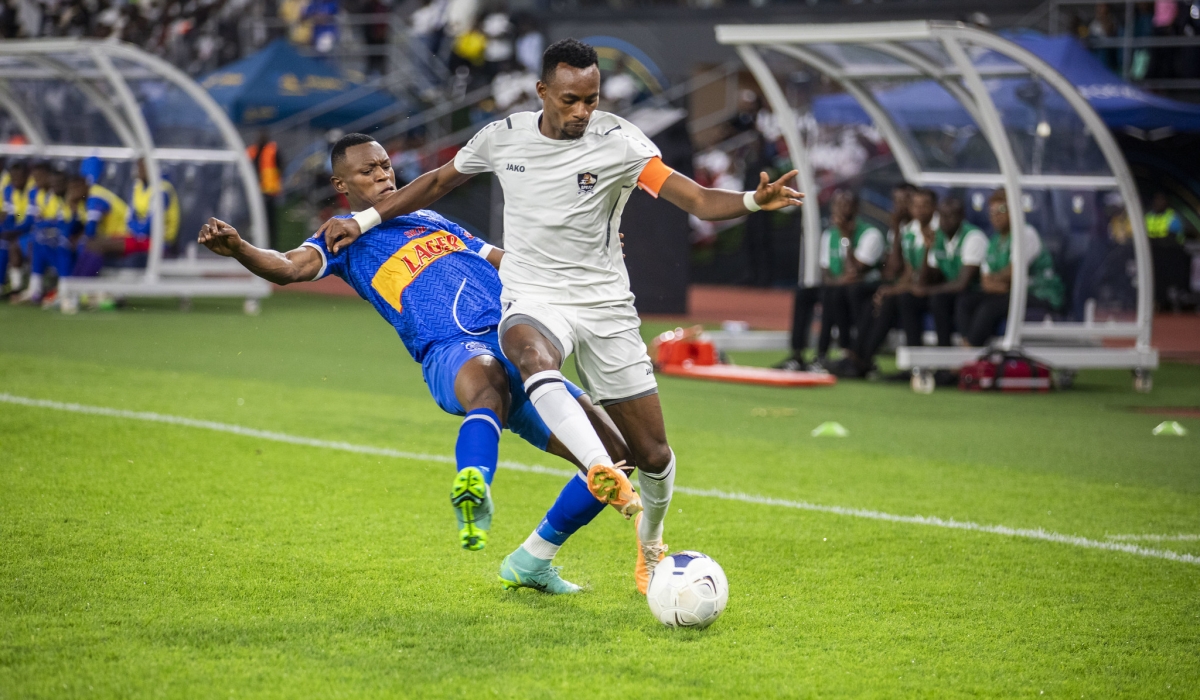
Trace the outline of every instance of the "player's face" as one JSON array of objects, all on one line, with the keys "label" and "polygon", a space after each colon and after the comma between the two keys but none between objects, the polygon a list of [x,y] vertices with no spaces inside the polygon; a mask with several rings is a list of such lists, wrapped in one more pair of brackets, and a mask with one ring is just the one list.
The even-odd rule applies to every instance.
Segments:
[{"label": "player's face", "polygon": [[856,216],[856,206],[853,198],[848,195],[841,194],[836,197],[831,206],[831,218],[834,224],[840,227],[845,227],[850,225]]},{"label": "player's face", "polygon": [[577,139],[582,137],[598,104],[600,93],[600,70],[594,65],[582,69],[560,63],[554,71],[549,83],[537,82],[537,92],[543,103],[543,119],[555,139]]},{"label": "player's face", "polygon": [[50,183],[50,169],[42,167],[37,167],[32,172],[32,176],[36,187],[40,189],[45,189],[49,187]]},{"label": "player's face", "polygon": [[148,175],[146,169],[145,162],[142,160],[138,160],[136,168],[137,168],[137,178],[144,183],[148,183]]},{"label": "player's face", "polygon": [[904,216],[909,215],[910,195],[906,189],[898,188],[892,192],[893,211],[898,214]]},{"label": "player's face", "polygon": [[353,209],[362,209],[372,206],[388,193],[395,190],[395,176],[389,156],[385,149],[376,141],[352,146],[346,150],[344,160],[340,163],[331,180],[336,190],[347,195]]},{"label": "player's face", "polygon": [[989,205],[989,218],[992,224],[994,230],[998,233],[1007,233],[1010,225],[1010,221],[1007,204],[1002,202],[997,202]]},{"label": "player's face", "polygon": [[958,230],[964,219],[964,211],[961,202],[950,201],[944,203],[939,209],[939,213],[941,228],[947,232],[954,232]]},{"label": "player's face", "polygon": [[925,195],[919,194],[911,198],[911,215],[922,224],[926,225],[930,223],[934,212],[934,204],[931,198]]},{"label": "player's face", "polygon": [[84,199],[87,195],[88,187],[85,181],[81,180],[71,180],[68,185],[67,190],[68,199],[73,202],[77,202]]},{"label": "player's face", "polygon": [[60,171],[55,171],[50,178],[50,186],[52,190],[57,196],[62,197],[66,196],[67,192],[67,178],[65,174]]},{"label": "player's face", "polygon": [[26,186],[29,175],[29,170],[24,164],[15,164],[10,169],[10,180],[15,189],[20,190]]}]

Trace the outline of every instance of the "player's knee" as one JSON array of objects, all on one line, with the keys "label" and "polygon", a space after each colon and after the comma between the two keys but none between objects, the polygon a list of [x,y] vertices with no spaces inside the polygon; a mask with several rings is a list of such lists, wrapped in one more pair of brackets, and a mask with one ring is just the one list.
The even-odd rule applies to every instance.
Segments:
[{"label": "player's knee", "polygon": [[665,441],[641,448],[638,460],[638,469],[650,474],[657,474],[665,471],[670,464],[673,456],[668,445]]},{"label": "player's knee", "polygon": [[523,377],[527,378],[540,372],[560,369],[559,365],[554,357],[549,353],[534,346],[526,346],[518,353],[514,362]]}]

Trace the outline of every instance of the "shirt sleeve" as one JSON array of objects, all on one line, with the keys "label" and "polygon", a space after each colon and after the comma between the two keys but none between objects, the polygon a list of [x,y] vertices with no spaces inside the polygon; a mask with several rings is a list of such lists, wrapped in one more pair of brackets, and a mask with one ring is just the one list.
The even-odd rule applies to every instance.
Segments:
[{"label": "shirt sleeve", "polygon": [[[628,121],[620,120],[618,124],[614,129],[626,143],[625,160],[624,182],[631,186],[639,183],[643,172],[652,161],[658,159],[661,164],[661,153],[657,146],[637,127]],[[657,170],[651,170],[652,175]],[[666,175],[662,179],[665,183]],[[663,164],[663,168],[668,167]]]},{"label": "shirt sleeve", "polygon": [[664,164],[660,157],[655,156],[644,166],[637,180],[638,187],[657,199],[661,188],[669,176],[676,171]]},{"label": "shirt sleeve", "polygon": [[313,277],[312,281],[321,279],[331,274],[342,277],[344,272],[344,267],[348,246],[336,255],[330,253],[323,237],[319,238],[314,236],[307,239],[302,243],[302,247],[309,247],[315,250],[320,254],[322,261],[321,267],[317,274]]},{"label": "shirt sleeve", "polygon": [[963,248],[960,257],[961,261],[964,266],[981,266],[985,260],[989,243],[987,236],[980,231],[976,230],[972,230],[966,234],[966,238],[962,243]]},{"label": "shirt sleeve", "polygon": [[1027,225],[1025,228],[1025,234],[1023,255],[1025,260],[1025,266],[1028,267],[1039,254],[1042,250],[1043,246],[1038,233],[1033,227]]},{"label": "shirt sleeve", "polygon": [[457,171],[464,174],[473,174],[493,171],[492,158],[492,140],[494,133],[505,121],[498,121],[486,126],[478,132],[459,150],[454,159],[454,166]]},{"label": "shirt sleeve", "polygon": [[865,265],[872,266],[878,263],[882,256],[885,248],[883,234],[876,228],[870,228],[863,233],[855,249],[854,255],[859,262]]},{"label": "shirt sleeve", "polygon": [[830,255],[830,243],[832,235],[830,231],[826,230],[821,236],[819,246],[819,266],[823,269],[829,270],[831,264]]}]

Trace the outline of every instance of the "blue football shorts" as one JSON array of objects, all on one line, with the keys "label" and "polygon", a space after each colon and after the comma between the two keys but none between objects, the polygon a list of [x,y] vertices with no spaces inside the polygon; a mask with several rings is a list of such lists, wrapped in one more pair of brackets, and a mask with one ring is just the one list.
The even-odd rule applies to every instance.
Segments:
[{"label": "blue football shorts", "polygon": [[[437,343],[427,351],[422,366],[423,377],[437,405],[448,414],[463,416],[466,412],[454,393],[455,381],[460,370],[470,360],[479,356],[495,357],[506,370],[511,398],[506,427],[539,449],[546,450],[551,433],[536,411],[525,391],[519,370],[502,354],[496,331],[491,331],[481,336],[460,336]],[[577,400],[585,392],[567,380],[567,389]]]}]

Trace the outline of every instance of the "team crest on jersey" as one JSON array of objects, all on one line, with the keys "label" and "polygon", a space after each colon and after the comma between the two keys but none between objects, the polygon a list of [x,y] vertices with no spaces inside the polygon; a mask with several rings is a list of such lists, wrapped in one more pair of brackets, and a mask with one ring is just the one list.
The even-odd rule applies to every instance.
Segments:
[{"label": "team crest on jersey", "polygon": [[598,178],[595,174],[588,172],[577,174],[577,181],[580,194],[588,194],[592,193],[598,182]]}]

